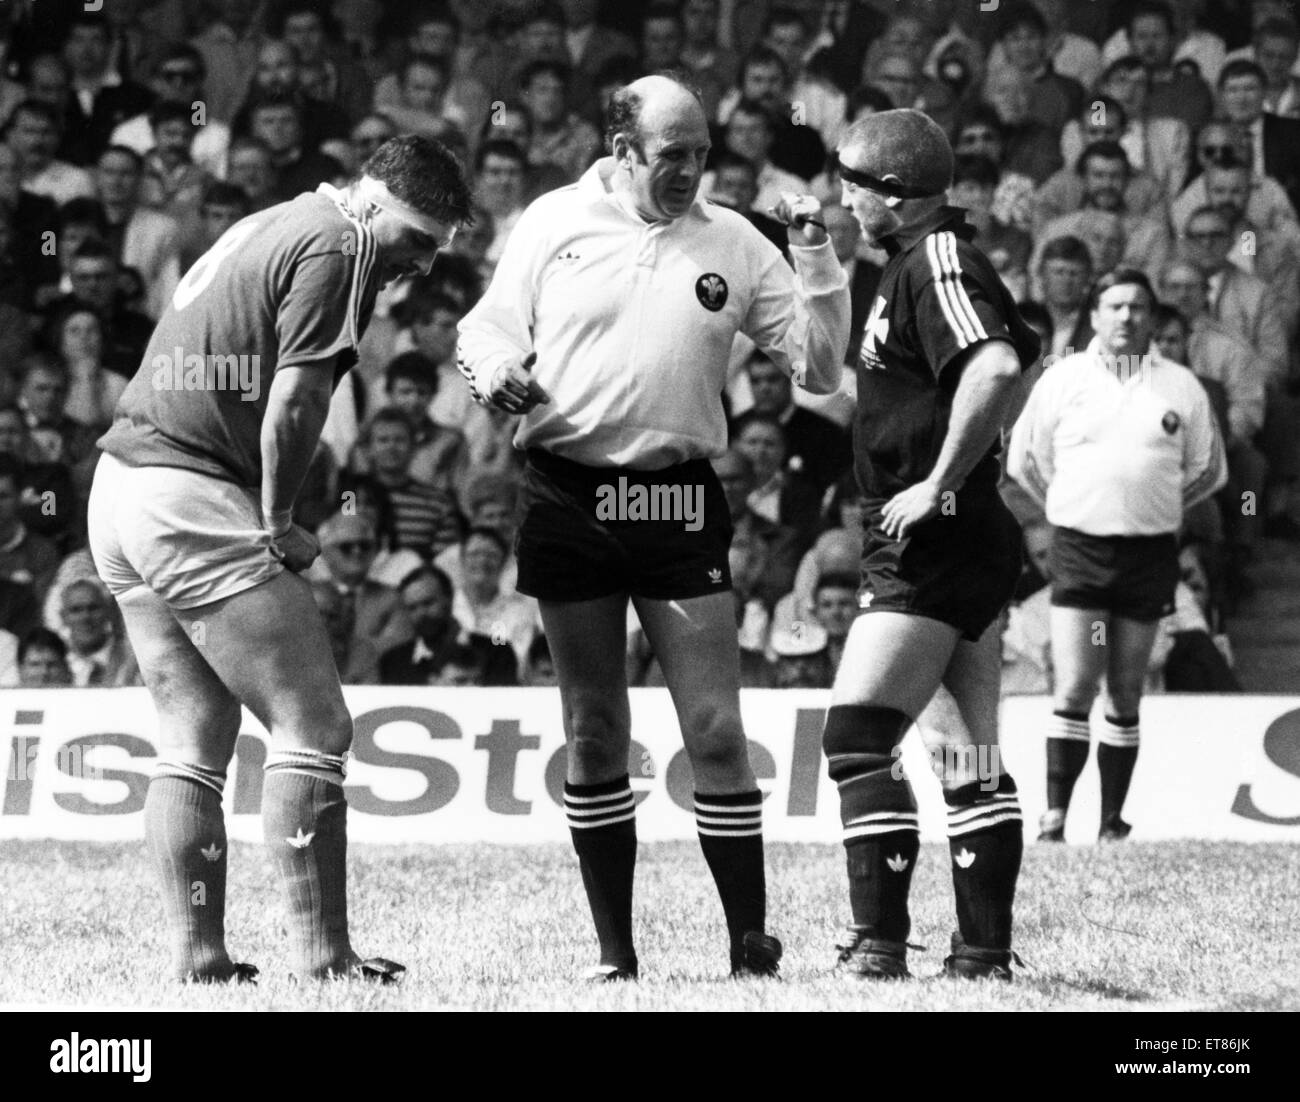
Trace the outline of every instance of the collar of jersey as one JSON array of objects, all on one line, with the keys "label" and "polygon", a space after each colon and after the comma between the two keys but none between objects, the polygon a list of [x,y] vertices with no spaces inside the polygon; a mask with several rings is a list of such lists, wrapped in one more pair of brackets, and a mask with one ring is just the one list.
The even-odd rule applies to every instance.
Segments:
[{"label": "collar of jersey", "polygon": [[967,240],[974,235],[974,229],[965,220],[965,208],[943,205],[917,222],[901,227],[893,233],[880,238],[879,243],[891,258],[914,247],[932,233],[940,229],[950,229]]},{"label": "collar of jersey", "polygon": [[632,210],[630,206],[622,202],[609,184],[616,162],[611,155],[596,161],[583,175],[578,182],[579,190],[594,201],[608,202],[617,209],[646,227],[666,227],[687,217],[697,217],[707,220],[708,216],[698,191],[689,211],[678,219],[647,222]]},{"label": "collar of jersey", "polygon": [[1103,370],[1122,383],[1129,382],[1138,376],[1139,372],[1147,372],[1156,366],[1164,362],[1153,338],[1147,350],[1140,358],[1138,371],[1125,373],[1118,370],[1113,357],[1109,357],[1102,351],[1099,337],[1093,335],[1086,350]]}]

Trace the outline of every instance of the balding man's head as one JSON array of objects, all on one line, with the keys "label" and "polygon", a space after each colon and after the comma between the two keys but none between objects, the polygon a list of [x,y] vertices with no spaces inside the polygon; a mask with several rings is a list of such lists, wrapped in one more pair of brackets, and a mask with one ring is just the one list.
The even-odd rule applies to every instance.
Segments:
[{"label": "balding man's head", "polygon": [[611,100],[606,142],[619,167],[614,186],[629,193],[639,215],[650,221],[680,218],[689,210],[695,199],[710,146],[706,115],[698,97],[691,89],[670,76],[654,75],[638,79],[615,93]]}]

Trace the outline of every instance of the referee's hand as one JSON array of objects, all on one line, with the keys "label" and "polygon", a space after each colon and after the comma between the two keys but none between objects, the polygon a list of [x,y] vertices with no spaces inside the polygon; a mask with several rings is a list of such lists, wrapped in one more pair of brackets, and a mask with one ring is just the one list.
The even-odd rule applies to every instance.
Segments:
[{"label": "referee's hand", "polygon": [[522,415],[529,412],[538,405],[549,404],[550,398],[528,371],[536,360],[536,353],[530,353],[520,364],[508,363],[497,370],[492,379],[489,400],[493,406],[513,415]]}]

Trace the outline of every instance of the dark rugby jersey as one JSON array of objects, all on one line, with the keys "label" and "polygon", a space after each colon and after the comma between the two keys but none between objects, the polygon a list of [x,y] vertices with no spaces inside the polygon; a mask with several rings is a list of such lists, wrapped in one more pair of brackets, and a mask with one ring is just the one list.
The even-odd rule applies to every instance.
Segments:
[{"label": "dark rugby jersey", "polygon": [[140,366],[119,400],[113,424],[99,442],[104,451],[130,466],[168,466],[190,469],[252,488],[261,487],[261,427],[275,370],[291,366],[334,368],[334,386],[356,361],[356,347],[373,310],[381,276],[372,232],[342,207],[334,190],[307,194],[251,215],[232,226],[185,274],[157,325]]},{"label": "dark rugby jersey", "polygon": [[[915,226],[881,240],[890,258],[883,271],[872,308],[866,320],[856,368],[858,397],[854,428],[855,471],[866,496],[884,499],[928,477],[942,449],[961,369],[951,366],[972,348],[988,340],[1006,340],[1014,346],[1023,370],[1040,354],[1037,334],[1022,320],[1012,298],[984,254],[969,241],[974,233],[960,208],[944,206]],[[969,474],[962,491],[995,490],[999,474],[997,441]]]}]

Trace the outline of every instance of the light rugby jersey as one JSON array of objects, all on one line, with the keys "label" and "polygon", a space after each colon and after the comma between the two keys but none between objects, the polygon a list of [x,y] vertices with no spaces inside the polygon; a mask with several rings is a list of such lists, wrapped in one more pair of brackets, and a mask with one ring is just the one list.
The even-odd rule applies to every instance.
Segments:
[{"label": "light rugby jersey", "polygon": [[486,294],[460,323],[459,366],[480,402],[500,366],[536,352],[532,374],[552,400],[522,417],[515,447],[538,447],[588,466],[624,466],[649,470],[725,452],[728,434],[721,397],[734,338],[744,332],[800,385],[815,393],[831,393],[839,386],[851,320],[847,280],[829,241],[815,248],[791,246],[796,272],[742,215],[700,199],[679,219],[646,224],[610,186],[614,160],[608,157],[594,164],[576,184],[545,194],[529,206],[512,232]]},{"label": "light rugby jersey", "polygon": [[1048,522],[1096,536],[1146,536],[1173,533],[1179,529],[1185,509],[1212,495],[1226,483],[1227,471],[1224,449],[1206,392],[1189,368],[1163,359],[1155,349],[1135,362],[1107,361],[1095,337],[1086,350],[1057,361],[1042,375],[1012,433],[1008,457],[1009,474],[1044,505]]}]

